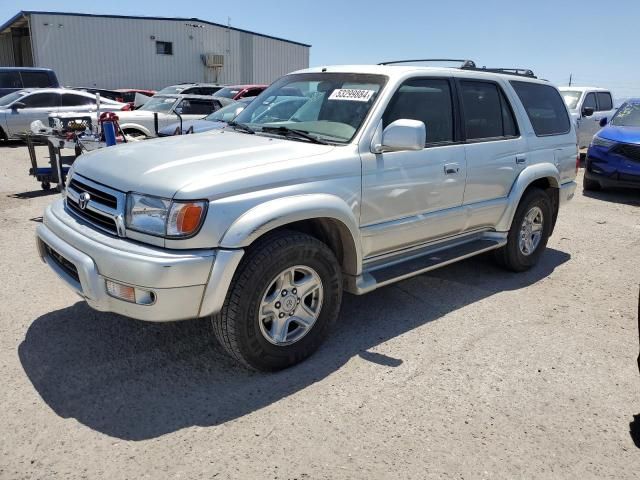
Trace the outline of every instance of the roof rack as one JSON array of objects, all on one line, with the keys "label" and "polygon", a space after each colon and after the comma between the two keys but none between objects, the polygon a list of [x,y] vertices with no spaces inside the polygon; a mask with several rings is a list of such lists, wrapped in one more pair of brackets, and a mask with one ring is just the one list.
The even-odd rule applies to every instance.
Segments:
[{"label": "roof rack", "polygon": [[414,59],[412,60],[403,60],[383,62],[377,64],[382,66],[403,64],[407,63],[428,62],[458,62],[461,64],[459,68],[464,70],[479,71],[520,76],[531,78],[537,78],[531,69],[521,68],[497,68],[482,66],[484,67],[477,67],[475,62],[471,60],[457,59]]},{"label": "roof rack", "polygon": [[407,63],[428,62],[457,62],[461,63],[461,68],[476,68],[476,64],[472,60],[460,59],[415,59],[411,60],[403,60],[382,62],[377,65],[394,65]]}]

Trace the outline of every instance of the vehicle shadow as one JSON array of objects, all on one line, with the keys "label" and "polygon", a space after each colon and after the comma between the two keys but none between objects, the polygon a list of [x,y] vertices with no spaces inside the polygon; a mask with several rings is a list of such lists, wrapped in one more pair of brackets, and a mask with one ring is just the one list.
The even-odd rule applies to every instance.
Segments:
[{"label": "vehicle shadow", "polygon": [[16,148],[26,146],[26,143],[21,140],[0,140],[0,148]]},{"label": "vehicle shadow", "polygon": [[26,199],[31,199],[46,196],[57,194],[60,194],[60,192],[57,188],[53,187],[47,191],[42,189],[30,191],[15,193],[7,195],[8,198],[13,198],[25,200]]},{"label": "vehicle shadow", "polygon": [[570,259],[570,254],[549,248],[537,267],[525,273],[515,274],[500,269],[486,256],[477,257],[373,292],[363,297],[345,295],[338,328],[318,352],[302,364],[282,372],[266,374],[247,371],[228,358],[214,340],[209,323],[206,319],[159,324],[141,322],[110,314],[95,312],[83,302],[41,316],[33,322],[18,350],[19,358],[28,377],[44,401],[61,417],[75,419],[90,428],[110,436],[128,440],[150,439],[190,426],[209,426],[218,425],[274,403],[330,375],[355,356],[390,369],[402,365],[403,359],[367,351],[388,340],[438,319],[446,314],[502,291],[522,289],[549,275],[558,267]]},{"label": "vehicle shadow", "polygon": [[633,206],[640,206],[640,189],[636,190],[628,189],[606,189],[608,190],[592,191],[583,191],[583,196],[603,201],[628,205]]},{"label": "vehicle shadow", "polygon": [[640,449],[640,414],[633,416],[634,420],[629,424],[630,430],[630,435],[636,447]]}]

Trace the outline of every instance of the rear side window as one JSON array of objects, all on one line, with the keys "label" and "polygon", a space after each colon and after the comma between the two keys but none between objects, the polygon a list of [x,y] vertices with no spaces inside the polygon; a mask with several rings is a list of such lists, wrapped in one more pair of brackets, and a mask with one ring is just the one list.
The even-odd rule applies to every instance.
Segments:
[{"label": "rear side window", "polygon": [[6,71],[4,72],[0,72],[0,88],[22,88],[22,84],[19,76],[17,72]]},{"label": "rear side window", "polygon": [[517,81],[512,81],[511,83],[522,103],[532,124],[534,130],[537,136],[556,135],[567,134],[570,130],[570,121],[565,104],[557,89],[549,85]]},{"label": "rear side window", "polygon": [[50,76],[47,72],[29,71],[22,71],[20,74],[25,88],[43,88],[56,86],[52,84]]},{"label": "rear side window", "polygon": [[607,111],[613,109],[613,103],[611,94],[608,92],[597,92],[598,108],[599,111]]},{"label": "rear side window", "polygon": [[383,116],[383,127],[387,126],[394,121],[400,119],[410,119],[422,121],[426,127],[426,143],[452,142],[454,138],[454,122],[451,91],[449,81],[442,79],[411,79],[402,84],[392,98]]},{"label": "rear side window", "polygon": [[182,109],[181,115],[207,115],[218,109],[217,108],[217,102],[212,101],[208,100],[196,99],[185,99],[181,102],[180,106]]},{"label": "rear side window", "polygon": [[460,88],[464,114],[464,126],[467,140],[476,140],[517,136],[517,129],[514,117],[509,104],[496,84],[487,82],[469,81],[460,81]]},{"label": "rear side window", "polygon": [[62,99],[62,107],[70,107],[88,105],[92,105],[96,103],[95,99],[92,98],[74,94],[63,94]]}]

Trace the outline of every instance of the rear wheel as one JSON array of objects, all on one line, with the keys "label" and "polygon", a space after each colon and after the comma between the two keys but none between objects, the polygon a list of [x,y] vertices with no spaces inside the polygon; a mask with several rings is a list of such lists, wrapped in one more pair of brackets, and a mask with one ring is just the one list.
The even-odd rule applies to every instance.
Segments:
[{"label": "rear wheel", "polygon": [[337,319],[342,297],[342,280],[340,267],[332,251],[323,243],[311,236],[293,231],[281,231],[267,235],[250,248],[240,265],[228,292],[222,311],[213,317],[212,322],[216,337],[230,355],[245,365],[258,370],[273,371],[291,366],[310,356],[320,345]]},{"label": "rear wheel", "polygon": [[546,246],[552,225],[552,212],[551,201],[548,196],[542,189],[532,188],[522,198],[514,216],[510,230],[508,234],[507,244],[496,251],[496,258],[505,268],[517,272],[527,271],[537,263]]}]

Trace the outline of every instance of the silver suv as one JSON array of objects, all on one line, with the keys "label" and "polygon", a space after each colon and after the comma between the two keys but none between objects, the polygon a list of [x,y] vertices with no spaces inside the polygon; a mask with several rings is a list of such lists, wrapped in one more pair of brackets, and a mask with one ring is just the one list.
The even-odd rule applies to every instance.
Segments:
[{"label": "silver suv", "polygon": [[[37,230],[40,257],[95,309],[158,322],[210,316],[217,337],[228,353],[248,366],[263,370],[279,370],[301,361],[315,351],[338,318],[343,290],[357,295],[490,250],[499,262],[515,272],[532,268],[543,253],[557,219],[559,206],[574,196],[577,154],[576,133],[558,89],[526,72],[507,73],[476,68],[468,61],[462,69],[386,65],[313,68],[284,76],[269,87],[224,130],[111,147],[81,156],[70,173],[65,196],[48,207]],[[297,91],[307,99],[294,113],[282,118],[260,115],[262,104]]]}]

